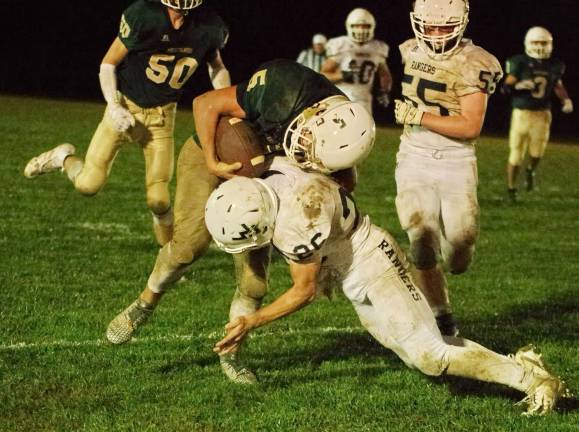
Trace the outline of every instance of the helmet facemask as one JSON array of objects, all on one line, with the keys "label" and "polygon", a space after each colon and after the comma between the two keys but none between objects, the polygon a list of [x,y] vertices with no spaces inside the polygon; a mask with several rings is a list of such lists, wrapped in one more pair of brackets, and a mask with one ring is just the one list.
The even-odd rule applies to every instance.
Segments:
[{"label": "helmet facemask", "polygon": [[287,157],[299,165],[302,169],[320,172],[325,174],[352,167],[363,160],[369,153],[374,143],[375,131],[375,125],[371,116],[362,105],[350,101],[343,96],[332,96],[321,101],[306,109],[292,121],[286,130],[283,146]]},{"label": "helmet facemask", "polygon": [[202,4],[203,0],[161,0],[162,4],[168,7],[182,12],[186,12],[199,6]]},{"label": "helmet facemask", "polygon": [[371,41],[374,37],[374,33],[376,25],[374,16],[368,11],[362,8],[356,8],[350,12],[346,20],[346,27],[348,36],[353,42],[361,44]]},{"label": "helmet facemask", "polygon": [[525,38],[525,51],[528,56],[537,59],[542,60],[550,58],[553,50],[553,39],[551,34],[547,29],[540,27],[533,27],[527,31]]},{"label": "helmet facemask", "polygon": [[447,6],[444,1],[432,4],[432,0],[416,1],[415,11],[410,13],[410,17],[413,30],[418,43],[422,50],[430,57],[436,60],[441,60],[449,57],[458,47],[468,24],[468,4],[463,2],[449,2]]}]

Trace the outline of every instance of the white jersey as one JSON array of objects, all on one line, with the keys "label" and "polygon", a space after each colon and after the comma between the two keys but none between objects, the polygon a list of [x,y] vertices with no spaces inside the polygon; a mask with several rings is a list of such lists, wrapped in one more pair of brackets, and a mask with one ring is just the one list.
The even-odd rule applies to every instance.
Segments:
[{"label": "white jersey", "polygon": [[394,239],[387,233],[371,224],[369,217],[360,214],[351,196],[328,176],[305,172],[285,158],[276,158],[263,176],[265,182],[273,188],[280,201],[272,242],[275,248],[288,260],[298,262],[307,262],[317,258],[321,259],[322,265],[318,281],[318,289],[326,293],[335,286],[342,287],[346,296],[352,301],[363,302],[366,295],[366,289],[388,270],[394,268],[401,277],[406,278],[408,265],[403,253],[399,249]]},{"label": "white jersey", "polygon": [[380,64],[385,64],[389,53],[389,47],[385,42],[374,39],[365,43],[361,44],[353,42],[348,36],[341,36],[328,40],[326,47],[326,51],[327,57],[335,61],[340,67],[342,71],[352,71],[354,76],[354,83],[348,83],[342,82],[335,85],[353,101],[360,102],[372,101],[372,90],[375,74],[377,69]]},{"label": "white jersey", "polygon": [[[414,38],[403,43],[399,47],[404,67],[404,73],[402,81],[402,93],[405,100],[409,100],[416,106],[423,111],[442,116],[460,115],[460,98],[473,93],[480,92],[491,94],[496,90],[496,86],[503,74],[501,66],[497,59],[482,48],[473,44],[471,40],[463,39],[457,49],[447,60],[433,60],[421,49]],[[418,126],[406,125],[402,136],[401,149],[411,151],[412,147],[429,150],[454,150],[461,152],[474,154],[474,140],[463,140],[444,136]]]}]

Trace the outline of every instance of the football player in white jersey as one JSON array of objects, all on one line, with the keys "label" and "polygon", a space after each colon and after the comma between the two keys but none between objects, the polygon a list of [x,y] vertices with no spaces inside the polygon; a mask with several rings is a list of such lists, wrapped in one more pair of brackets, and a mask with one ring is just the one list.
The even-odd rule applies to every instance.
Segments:
[{"label": "football player in white jersey", "polygon": [[352,303],[364,327],[384,346],[392,350],[410,367],[432,376],[446,374],[504,384],[527,394],[528,414],[544,414],[553,410],[559,398],[568,395],[565,383],[548,372],[532,346],[526,346],[511,356],[500,355],[469,340],[455,337],[443,337],[439,331],[432,311],[412,279],[405,255],[390,234],[371,223],[369,217],[359,213],[352,197],[328,176],[304,172],[284,158],[275,158],[264,180],[236,177],[224,183],[211,194],[206,207],[206,223],[217,245],[227,252],[238,253],[272,244],[284,257],[289,264],[293,285],[269,305],[230,321],[226,326],[227,335],[216,344],[215,351],[220,354],[235,352],[249,331],[294,312],[305,306],[326,289],[326,284],[341,285],[345,295]]},{"label": "football player in white jersey", "polygon": [[400,222],[409,237],[412,258],[417,270],[417,280],[431,306],[444,335],[457,336],[458,330],[451,311],[441,259],[446,269],[453,274],[463,273],[471,263],[479,230],[479,207],[477,197],[477,163],[474,144],[482,129],[488,100],[502,76],[501,66],[495,57],[469,40],[462,37],[467,24],[469,7],[467,0],[417,0],[410,15],[415,37],[399,45],[405,69],[402,81],[403,100],[396,100],[395,118],[404,128],[397,158],[396,177],[397,189],[396,206]]},{"label": "football player in white jersey", "polygon": [[326,52],[327,58],[322,67],[321,72],[352,100],[361,103],[367,108],[368,112],[372,114],[372,94],[376,75],[377,79],[376,101],[385,108],[389,105],[389,95],[392,85],[392,78],[386,62],[389,51],[388,45],[384,42],[373,38],[376,22],[374,17],[367,9],[357,8],[350,12],[346,20],[347,35],[330,39],[326,45]]}]

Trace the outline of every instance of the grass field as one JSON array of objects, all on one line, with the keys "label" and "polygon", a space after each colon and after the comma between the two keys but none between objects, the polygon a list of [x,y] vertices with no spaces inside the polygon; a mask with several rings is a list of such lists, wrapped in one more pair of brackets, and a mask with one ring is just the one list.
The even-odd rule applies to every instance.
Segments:
[{"label": "grass field", "polygon": [[[512,406],[523,395],[499,386],[448,378],[433,379],[406,368],[396,356],[379,345],[363,331],[349,303],[342,297],[319,301],[290,317],[256,332],[245,351],[262,384],[251,389],[227,383],[211,350],[225,323],[234,282],[231,258],[213,249],[188,273],[188,280],[170,292],[135,342],[117,348],[104,342],[106,324],[141,291],[157,254],[144,197],[144,168],[140,149],[131,144],[119,155],[105,190],[92,200],[79,196],[61,173],[29,181],[20,174],[28,158],[61,142],[73,142],[82,155],[103,111],[102,104],[0,97],[0,183],[1,220],[0,227],[0,431],[535,431],[579,431],[579,412],[576,400],[565,401],[558,413],[545,418],[522,418],[521,407]],[[504,166],[508,152],[504,138],[483,137],[478,144],[480,185],[481,233],[474,265],[465,275],[450,278],[451,295],[462,334],[500,352],[511,352],[531,341],[540,347],[551,368],[566,379],[572,389],[579,392],[579,145],[551,143],[540,173],[540,191],[522,195],[523,201],[515,207],[504,202]],[[374,222],[388,229],[406,246],[394,209],[394,160],[400,129],[381,129],[371,159],[362,167],[357,199],[360,208],[372,215]],[[271,298],[290,285],[285,265],[277,258],[271,272]],[[177,142],[182,144],[191,125],[189,112],[179,112]]]}]

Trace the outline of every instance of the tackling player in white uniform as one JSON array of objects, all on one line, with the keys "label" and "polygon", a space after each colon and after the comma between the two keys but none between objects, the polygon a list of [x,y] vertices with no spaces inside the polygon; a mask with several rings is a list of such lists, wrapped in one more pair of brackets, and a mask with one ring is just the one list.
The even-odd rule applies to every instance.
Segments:
[{"label": "tackling player in white uniform", "polygon": [[389,105],[389,95],[392,84],[392,78],[386,62],[389,51],[388,45],[384,42],[373,38],[376,24],[374,17],[368,10],[358,8],[351,11],[346,20],[347,36],[342,36],[330,39],[326,45],[326,52],[327,58],[320,71],[353,101],[359,102],[365,106],[369,113],[372,113],[372,94],[376,73],[378,77],[377,102],[385,108]]},{"label": "tackling player in white uniform", "polygon": [[479,229],[479,207],[477,199],[477,186],[478,182],[475,143],[483,125],[488,98],[494,91],[503,71],[496,58],[467,39],[461,39],[468,21],[468,2],[464,0],[417,0],[411,16],[412,26],[416,37],[400,45],[400,50],[405,66],[402,87],[403,100],[396,100],[395,118],[397,122],[405,125],[397,158],[396,178],[397,188],[396,206],[401,225],[409,237],[412,258],[417,268],[417,281],[432,307],[443,335],[456,336],[458,332],[450,307],[444,274],[439,261],[441,255],[447,269],[454,274],[464,273],[471,262]]},{"label": "tackling player in white uniform", "polygon": [[233,319],[226,327],[228,334],[214,348],[220,354],[235,352],[249,331],[294,312],[311,302],[318,292],[323,292],[326,284],[341,285],[345,295],[352,303],[364,327],[383,345],[392,350],[410,367],[432,376],[447,374],[503,384],[527,393],[528,414],[543,414],[552,410],[560,397],[567,395],[565,384],[546,370],[538,354],[529,345],[511,356],[500,355],[466,339],[441,336],[431,309],[411,278],[409,266],[403,252],[390,234],[371,223],[368,216],[360,214],[351,196],[328,176],[305,172],[283,158],[275,158],[264,180],[237,177],[224,183],[213,192],[207,203],[205,219],[209,230],[218,246],[231,253],[238,253],[272,244],[289,263],[293,286],[270,304],[252,313]]}]

